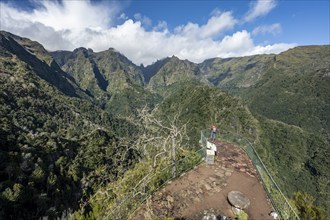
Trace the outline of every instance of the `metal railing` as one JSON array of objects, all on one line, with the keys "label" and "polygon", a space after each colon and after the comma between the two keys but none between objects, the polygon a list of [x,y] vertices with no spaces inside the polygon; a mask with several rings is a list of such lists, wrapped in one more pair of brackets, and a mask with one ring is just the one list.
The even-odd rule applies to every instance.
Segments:
[{"label": "metal railing", "polygon": [[[240,147],[246,152],[256,169],[260,179],[262,182],[266,192],[268,196],[271,201],[274,208],[275,208],[281,219],[294,219],[299,220],[299,217],[284,195],[275,181],[261,159],[252,144],[245,138],[238,134],[226,131],[221,131],[221,139],[230,142],[234,143]],[[203,130],[201,133],[201,142],[205,147],[208,135],[209,135],[209,131]]]},{"label": "metal railing", "polygon": [[[209,131],[203,130],[205,131],[201,131],[200,143],[200,147],[194,152],[196,157],[194,161],[189,157],[184,157],[176,162],[176,174],[174,177],[172,172],[173,164],[170,163],[152,173],[149,174],[138,180],[136,185],[124,195],[117,198],[112,202],[113,205],[111,211],[106,213],[108,214],[101,219],[128,219],[153,193],[157,191],[167,183],[177,177],[198,165],[203,161],[206,155],[206,148]],[[300,219],[276,183],[251,143],[243,137],[234,133],[221,131],[221,139],[234,143],[241,147],[246,152],[256,169],[260,179],[262,182],[266,192],[274,207],[278,213],[281,219]]]},{"label": "metal railing", "polygon": [[137,180],[137,185],[124,195],[117,198],[112,203],[114,208],[109,212],[107,212],[107,215],[102,217],[102,219],[128,219],[153,193],[157,191],[167,183],[175,178],[192,169],[199,164],[204,160],[206,151],[202,145],[193,153],[195,158],[188,157],[184,157],[176,161],[176,172],[174,177],[172,172],[173,164],[171,163],[160,169],[143,177],[139,180]]}]

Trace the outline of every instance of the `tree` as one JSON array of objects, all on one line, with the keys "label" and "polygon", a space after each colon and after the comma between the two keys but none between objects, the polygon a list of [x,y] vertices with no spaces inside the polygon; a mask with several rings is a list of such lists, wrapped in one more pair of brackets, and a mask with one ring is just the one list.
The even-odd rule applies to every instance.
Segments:
[{"label": "tree", "polygon": [[298,191],[294,195],[294,204],[297,210],[298,210],[298,214],[301,219],[308,220],[325,220],[326,218],[325,211],[322,209],[314,205],[315,198],[307,193]]},{"label": "tree", "polygon": [[[172,119],[165,122],[162,121],[155,116],[155,112],[157,111],[157,106],[152,112],[146,107],[145,107],[137,112],[140,119],[140,123],[143,127],[143,133],[138,141],[140,143],[136,146],[144,147],[143,148],[144,155],[149,155],[154,157],[154,166],[156,166],[156,161],[158,156],[162,154],[167,154],[172,161],[172,176],[175,177],[176,175],[176,160],[178,147],[182,148],[184,138],[188,139],[186,132],[186,123],[181,126],[178,125],[178,119],[180,115],[179,111]],[[162,146],[161,152],[160,149],[150,155],[150,149],[146,148],[147,145],[150,145],[150,142],[152,146]]]}]

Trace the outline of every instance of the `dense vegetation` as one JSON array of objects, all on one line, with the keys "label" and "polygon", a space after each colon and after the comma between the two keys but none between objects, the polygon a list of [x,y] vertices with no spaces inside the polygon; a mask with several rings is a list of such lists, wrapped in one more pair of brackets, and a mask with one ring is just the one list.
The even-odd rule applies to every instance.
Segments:
[{"label": "dense vegetation", "polygon": [[293,195],[294,192],[301,191],[306,192],[312,195],[316,198],[316,205],[326,208],[330,206],[327,193],[330,189],[329,184],[329,171],[330,163],[328,159],[330,155],[329,142],[324,137],[306,131],[296,126],[288,125],[282,122],[262,118],[258,118],[260,123],[260,128],[259,143],[256,144],[258,151],[264,161],[282,190],[288,195]]},{"label": "dense vegetation", "polygon": [[247,101],[252,110],[266,117],[284,122],[291,125],[295,125],[307,131],[322,135],[329,138],[330,124],[330,100],[329,91],[330,79],[329,75],[330,71],[330,46],[322,47],[303,47],[288,51],[276,56],[274,64],[261,78],[253,87],[246,89],[242,95]]},{"label": "dense vegetation", "polygon": [[[106,217],[110,210],[119,210],[113,213],[125,218],[139,205],[138,201],[133,200],[124,204],[120,202],[131,193],[140,193],[140,198],[154,191],[170,177],[199,161],[200,155],[196,152],[201,131],[214,123],[222,130],[230,131],[244,136],[253,142],[265,163],[287,196],[294,199],[298,211],[304,215],[320,216],[324,212],[317,206],[329,209],[329,161],[330,151],[329,142],[330,88],[329,73],[330,47],[299,47],[277,55],[265,55],[237,58],[207,60],[201,64],[196,64],[173,57],[167,58],[147,67],[138,67],[113,49],[97,53],[89,49],[79,48],[72,52],[64,51],[53,52],[52,56],[38,43],[1,31],[0,41],[0,219],[34,219],[44,216],[52,218],[74,213],[73,218],[97,219]],[[144,185],[144,176],[150,173],[156,174]],[[172,166],[177,162],[176,171]],[[241,97],[234,97],[229,94],[234,94]],[[160,171],[169,166],[167,171]]]},{"label": "dense vegetation", "polygon": [[[39,77],[32,69],[39,68],[49,68],[32,66],[18,59],[14,54],[2,49],[0,61],[0,125],[0,156],[1,160],[0,169],[0,204],[1,208],[0,219],[36,219],[42,216],[56,217],[64,214],[71,209],[77,209],[86,196],[92,193],[99,187],[115,180],[134,164],[138,159],[138,153],[129,148],[129,141],[125,137],[134,135],[136,127],[125,121],[116,119],[108,113],[96,107],[90,101],[79,98],[71,98],[65,95],[55,87]],[[38,63],[35,65],[47,65]]]},{"label": "dense vegetation", "polygon": [[307,193],[303,193],[299,191],[294,194],[292,204],[299,215],[300,219],[310,219],[321,220],[325,220],[328,218],[328,214],[321,208],[317,207],[314,203],[315,199],[314,197]]}]

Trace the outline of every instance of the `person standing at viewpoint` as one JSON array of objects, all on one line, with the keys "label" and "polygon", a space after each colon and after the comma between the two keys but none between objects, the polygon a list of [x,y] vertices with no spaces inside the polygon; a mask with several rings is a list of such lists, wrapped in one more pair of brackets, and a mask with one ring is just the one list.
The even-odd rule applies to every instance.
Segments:
[{"label": "person standing at viewpoint", "polygon": [[215,141],[216,137],[217,127],[213,124],[210,129],[211,130],[210,139],[214,141]]}]

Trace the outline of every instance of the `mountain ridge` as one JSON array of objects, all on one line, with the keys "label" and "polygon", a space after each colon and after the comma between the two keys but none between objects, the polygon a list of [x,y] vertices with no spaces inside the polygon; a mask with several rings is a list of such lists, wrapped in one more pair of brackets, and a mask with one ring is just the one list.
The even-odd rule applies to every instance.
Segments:
[{"label": "mountain ridge", "polygon": [[61,69],[54,60],[44,48],[38,43],[30,40],[26,38],[22,38],[18,36],[6,32],[0,31],[0,46],[3,52],[5,51],[6,56],[16,56],[23,61],[31,68],[42,78],[48,82],[52,84],[60,90],[67,95],[74,96],[84,96],[83,92],[76,85],[75,80],[69,75],[63,71]]},{"label": "mountain ridge", "polygon": [[[117,89],[122,89],[122,87],[127,87],[127,83],[132,83],[140,85],[143,85],[143,78],[137,66],[136,66],[124,56],[118,52],[114,51],[114,49],[110,49],[102,52],[94,53],[93,50],[84,48],[78,48],[71,52],[65,51],[60,51],[50,52],[56,61],[61,64],[61,68],[73,76],[84,89],[90,89],[93,94],[94,89],[99,90],[113,92]],[[95,81],[96,85],[89,85],[95,88],[89,88],[87,80],[93,80],[96,79]],[[85,78],[87,74],[88,78]]]}]

